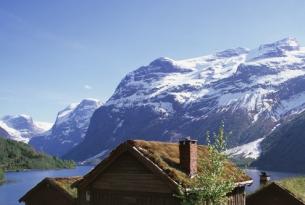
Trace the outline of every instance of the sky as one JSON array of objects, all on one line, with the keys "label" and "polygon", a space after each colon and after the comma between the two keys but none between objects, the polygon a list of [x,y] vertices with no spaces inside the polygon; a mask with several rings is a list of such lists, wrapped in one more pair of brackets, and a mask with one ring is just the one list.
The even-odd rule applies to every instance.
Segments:
[{"label": "sky", "polygon": [[299,0],[233,0],[125,0],[25,0],[0,0],[0,117],[9,114],[27,114],[39,121],[54,122],[58,111],[64,108],[71,103],[78,102],[85,98],[95,98],[105,102],[109,99],[120,81],[125,75],[141,66],[146,65],[158,57],[165,56],[174,59],[182,59],[196,57],[235,47],[255,48],[261,44],[275,41],[287,37],[296,37],[301,44],[305,46],[305,0]]}]

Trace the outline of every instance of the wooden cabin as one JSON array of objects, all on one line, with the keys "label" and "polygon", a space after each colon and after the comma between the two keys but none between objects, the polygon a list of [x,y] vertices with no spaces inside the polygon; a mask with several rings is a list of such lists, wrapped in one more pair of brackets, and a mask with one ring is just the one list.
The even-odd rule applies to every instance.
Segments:
[{"label": "wooden cabin", "polygon": [[[177,205],[181,203],[176,196],[181,186],[187,188],[198,172],[203,171],[197,168],[197,158],[207,158],[207,150],[206,146],[197,146],[197,141],[186,139],[176,143],[170,143],[134,140],[130,140],[120,145],[105,159],[79,181],[71,185],[77,188],[78,192],[77,204],[82,205]],[[253,181],[239,169],[228,162],[226,169],[227,174],[231,176],[235,176],[236,188],[230,193],[228,193],[228,205],[245,205],[245,186],[250,184]]]},{"label": "wooden cabin", "polygon": [[22,197],[19,200],[20,203],[23,202],[27,205],[75,205],[77,193],[77,191],[75,188],[71,188],[71,184],[76,182],[76,181],[81,179],[81,177],[71,177],[67,178],[46,178],[44,179]]},{"label": "wooden cabin", "polygon": [[270,183],[264,186],[260,189],[247,197],[246,202],[247,205],[305,205],[305,178],[301,179],[298,178],[294,179],[290,179],[282,181]]}]

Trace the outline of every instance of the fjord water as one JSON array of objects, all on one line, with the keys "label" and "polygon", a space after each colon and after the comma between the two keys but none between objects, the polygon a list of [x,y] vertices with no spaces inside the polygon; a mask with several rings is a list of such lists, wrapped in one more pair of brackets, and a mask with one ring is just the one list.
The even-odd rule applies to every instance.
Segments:
[{"label": "fjord water", "polygon": [[[78,176],[82,176],[90,171],[94,167],[90,166],[79,166],[74,169],[50,170],[37,170],[33,171],[13,172],[9,172],[5,174],[7,182],[1,185],[0,186],[0,205],[19,205],[18,199],[39,182],[46,177],[57,177]],[[259,178],[260,170],[252,169],[245,169],[246,173],[251,176],[254,181],[252,185],[246,188],[247,193],[250,193],[254,191],[259,188]],[[289,177],[303,175],[298,173],[276,172],[266,172],[271,175],[271,180],[277,180]]]},{"label": "fjord water", "polygon": [[37,170],[31,171],[13,172],[9,172],[5,174],[5,178],[7,182],[1,185],[0,186],[0,205],[21,205],[18,201],[23,195],[39,182],[46,177],[57,177],[78,176],[82,176],[88,172],[94,167],[90,166],[79,166],[74,169],[49,170]]},{"label": "fjord water", "polygon": [[[251,186],[247,186],[246,189],[246,191],[248,194],[253,192],[260,188],[260,178],[261,170],[253,169],[245,169],[245,171],[253,180],[253,182]],[[270,174],[271,181],[281,180],[282,179],[292,177],[301,176],[305,176],[305,173],[299,173],[285,172],[267,171],[266,171],[269,176]]]}]

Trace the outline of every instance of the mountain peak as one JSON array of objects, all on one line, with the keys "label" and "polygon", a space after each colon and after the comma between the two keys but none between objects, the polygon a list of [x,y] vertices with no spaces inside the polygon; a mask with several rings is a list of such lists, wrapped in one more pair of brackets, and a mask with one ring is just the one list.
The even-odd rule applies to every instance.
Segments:
[{"label": "mountain peak", "polygon": [[0,127],[5,130],[8,134],[7,138],[9,138],[18,141],[22,141],[26,143],[34,136],[42,133],[46,131],[51,127],[51,123],[40,122],[34,121],[31,116],[30,116],[23,114],[20,114],[16,115],[7,115],[3,117],[0,121]]},{"label": "mountain peak", "polygon": [[250,51],[247,57],[247,61],[251,61],[266,58],[277,57],[281,57],[285,56],[287,52],[292,51],[296,51],[300,49],[300,46],[298,42],[295,38],[288,37],[274,42],[260,45],[259,47]]},{"label": "mountain peak", "polygon": [[84,99],[78,103],[71,104],[61,111],[58,114],[54,125],[49,132],[47,132],[38,137],[33,138],[29,143],[34,146],[38,150],[43,151],[49,153],[53,155],[59,156],[63,154],[83,140],[89,124],[91,117],[95,111],[103,104],[99,100],[88,98]]},{"label": "mountain peak", "polygon": [[240,47],[236,47],[238,48],[224,50],[224,51],[217,52],[216,55],[217,57],[221,57],[223,58],[237,56],[242,54],[246,54],[250,51],[248,49]]},{"label": "mountain peak", "polygon": [[[71,104],[61,111],[59,111],[55,124],[60,124],[63,122],[71,118],[69,116],[74,113],[78,110],[86,110],[86,109],[94,111],[96,109],[100,106],[101,106],[101,102],[99,100],[95,99],[87,98],[88,99],[83,99],[81,102],[77,103],[73,103]],[[91,111],[89,112],[90,114],[91,112]]]},{"label": "mountain peak", "polygon": [[23,114],[18,114],[16,115],[7,115],[2,118],[2,120],[8,121],[10,120],[17,119],[32,120],[32,119],[29,115]]},{"label": "mountain peak", "polygon": [[289,37],[273,42],[275,43],[264,44],[259,47],[259,49],[271,48],[284,50],[288,51],[299,50],[300,46],[299,43],[296,38]]},{"label": "mountain peak", "polygon": [[149,65],[153,67],[156,67],[168,65],[172,65],[174,62],[174,60],[167,57],[160,57],[152,61]]},{"label": "mountain peak", "polygon": [[101,102],[97,99],[89,98],[85,98],[87,99],[83,99],[79,104],[80,105],[95,105],[100,106],[101,104]]}]

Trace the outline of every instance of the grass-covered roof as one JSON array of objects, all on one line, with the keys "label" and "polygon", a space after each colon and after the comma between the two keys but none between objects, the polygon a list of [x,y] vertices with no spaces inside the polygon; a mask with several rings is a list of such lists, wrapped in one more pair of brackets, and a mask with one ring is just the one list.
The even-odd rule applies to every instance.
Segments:
[{"label": "grass-covered roof", "polygon": [[276,184],[277,184],[291,192],[294,196],[304,202],[305,202],[305,177],[291,177],[293,178],[288,178],[283,180],[277,181]]},{"label": "grass-covered roof", "polygon": [[[177,191],[180,185],[184,187],[189,187],[193,181],[192,182],[193,178],[191,178],[182,170],[180,166],[179,149],[179,143],[170,143],[153,141],[135,140],[129,140],[120,145],[110,153],[110,155],[99,164],[92,170],[84,176],[82,180],[78,181],[71,186],[76,187],[85,187],[94,181],[97,176],[98,176],[109,166],[122,154],[129,152],[133,154],[139,160],[146,164],[150,169],[161,177],[167,180],[169,184],[173,189]],[[232,163],[227,160],[225,171],[226,176],[233,177],[236,183],[245,185],[252,182],[252,179],[248,176],[240,169]],[[208,150],[206,146],[198,145],[198,160],[203,160],[208,165],[209,163]],[[202,172],[199,166],[198,168],[198,173]]]},{"label": "grass-covered roof", "polygon": [[48,180],[52,181],[54,184],[61,188],[69,194],[74,198],[78,197],[77,196],[77,190],[76,188],[72,188],[71,185],[82,178],[83,177],[60,177],[56,178],[48,178]]},{"label": "grass-covered roof", "polygon": [[82,179],[82,177],[76,177],[64,177],[50,178],[48,177],[44,179],[40,182],[34,187],[30,190],[23,196],[19,199],[19,202],[24,202],[26,201],[33,196],[35,196],[35,193],[39,193],[38,190],[45,190],[45,186],[47,185],[50,186],[56,190],[60,193],[65,197],[72,201],[74,201],[77,196],[77,192],[76,188],[72,188],[71,185]]},{"label": "grass-covered roof", "polygon": [[[186,186],[190,184],[192,179],[184,172],[182,170],[179,165],[180,161],[179,154],[179,143],[170,143],[151,141],[137,140],[128,141],[129,144],[135,147],[145,156],[155,163],[159,167],[171,178],[178,183]],[[236,183],[243,182],[251,180],[251,178],[245,174],[242,170],[238,168],[232,163],[228,161],[226,164],[225,173],[227,176],[234,177]],[[198,145],[198,160],[203,160],[204,164],[208,166],[209,162],[208,155],[208,150],[206,146]],[[202,172],[202,167],[198,167],[198,173]]]}]

